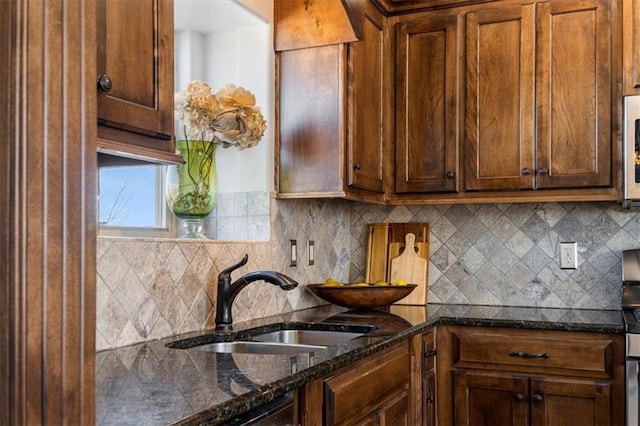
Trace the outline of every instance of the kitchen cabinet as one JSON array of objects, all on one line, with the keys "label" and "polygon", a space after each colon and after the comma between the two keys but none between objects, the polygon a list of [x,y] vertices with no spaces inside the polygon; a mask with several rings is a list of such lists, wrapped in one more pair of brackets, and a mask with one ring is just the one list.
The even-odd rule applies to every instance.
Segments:
[{"label": "kitchen cabinet", "polygon": [[623,52],[624,74],[623,95],[640,95],[640,3],[636,0],[622,0],[623,14]]},{"label": "kitchen cabinet", "polygon": [[173,0],[134,0],[125,2],[117,0],[100,0],[97,5],[98,136],[98,152],[162,163],[182,162],[181,157],[175,153],[173,109],[174,85],[173,67],[174,55]]},{"label": "kitchen cabinet", "polygon": [[[277,84],[276,189],[279,198],[337,197],[378,202],[384,201],[382,158],[387,130],[385,108],[387,69],[389,63],[385,58],[385,45],[384,16],[372,3],[366,2],[359,41],[280,51],[276,53],[277,71]],[[303,7],[302,3],[298,4],[278,2],[288,6]]]},{"label": "kitchen cabinet", "polygon": [[422,424],[426,426],[434,426],[437,424],[436,419],[436,361],[435,363],[436,354],[435,329],[432,329],[421,336],[421,349],[422,372]]},{"label": "kitchen cabinet", "polygon": [[465,136],[466,190],[488,190],[604,187],[611,185],[612,124],[611,101],[611,33],[610,2],[606,0],[574,1],[551,1],[468,13],[466,33],[466,78],[467,84]]},{"label": "kitchen cabinet", "polygon": [[298,391],[299,411],[303,425],[343,425],[360,424],[383,425],[411,425],[417,414],[412,413],[411,392],[411,367],[408,340],[389,349],[370,356],[348,367],[329,377],[314,381]]},{"label": "kitchen cabinet", "polygon": [[451,203],[519,201],[619,200],[621,195],[620,148],[618,143],[620,106],[614,100],[619,96],[618,23],[621,19],[619,3],[602,0],[553,0],[532,3],[501,1],[406,14],[389,18],[395,61],[396,136],[395,159],[387,159],[386,167],[395,171],[393,184],[387,186],[389,204],[446,202]]},{"label": "kitchen cabinet", "polygon": [[438,400],[445,412],[442,419],[457,424],[498,424],[547,425],[558,424],[611,425],[624,423],[624,336],[596,333],[475,327],[438,327],[438,343],[441,337],[447,344],[444,355],[440,343],[438,358],[445,358],[438,391],[451,392],[455,402]]},{"label": "kitchen cabinet", "polygon": [[460,17],[457,13],[439,11],[424,15],[418,19],[399,22],[395,27],[396,49],[396,116],[395,193],[428,192],[456,192],[459,186],[458,155],[459,129],[458,116],[460,81],[460,72],[458,64]]}]

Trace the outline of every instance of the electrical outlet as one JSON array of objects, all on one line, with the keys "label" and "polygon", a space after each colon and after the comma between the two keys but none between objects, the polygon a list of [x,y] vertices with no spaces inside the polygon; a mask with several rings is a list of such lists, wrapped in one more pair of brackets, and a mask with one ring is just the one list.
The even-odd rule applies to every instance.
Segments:
[{"label": "electrical outlet", "polygon": [[560,242],[560,265],[561,269],[577,269],[577,242]]}]

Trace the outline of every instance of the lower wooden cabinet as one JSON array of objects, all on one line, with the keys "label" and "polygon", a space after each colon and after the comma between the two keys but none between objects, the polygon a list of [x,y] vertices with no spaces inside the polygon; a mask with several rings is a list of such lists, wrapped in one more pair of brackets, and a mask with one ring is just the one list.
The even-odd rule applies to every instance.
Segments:
[{"label": "lower wooden cabinet", "polygon": [[460,370],[454,372],[455,416],[457,425],[550,425],[565,424],[588,425],[612,425],[611,412],[612,403],[611,396],[612,383],[599,380],[541,377],[530,377],[507,374],[480,372],[472,370]]},{"label": "lower wooden cabinet", "polygon": [[568,424],[587,426],[621,425],[624,421],[624,343],[622,335],[580,332],[472,327],[446,327],[438,327],[439,394],[439,425],[530,425],[534,426]]},{"label": "lower wooden cabinet", "polygon": [[386,425],[390,426],[413,425],[415,416],[411,399],[411,365],[408,341],[364,359],[332,376],[312,382],[298,392],[299,403],[298,405],[300,425]]}]

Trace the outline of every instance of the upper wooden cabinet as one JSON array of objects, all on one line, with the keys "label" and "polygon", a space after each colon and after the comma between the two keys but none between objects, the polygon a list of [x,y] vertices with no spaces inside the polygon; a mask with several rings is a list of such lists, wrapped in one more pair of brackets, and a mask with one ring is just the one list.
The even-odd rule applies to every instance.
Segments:
[{"label": "upper wooden cabinet", "polygon": [[[279,151],[278,189],[281,197],[334,196],[399,204],[542,201],[596,201],[621,199],[622,181],[620,132],[622,72],[621,46],[622,3],[605,0],[561,0],[537,1],[501,0],[485,2],[461,1],[446,5],[442,2],[371,0],[367,4],[361,41],[279,52]],[[639,7],[628,1],[626,8]]]},{"label": "upper wooden cabinet", "polygon": [[640,94],[640,3],[636,0],[622,0],[623,4],[623,50],[624,76],[623,95],[636,95]]},{"label": "upper wooden cabinet", "polygon": [[404,15],[391,20],[395,45],[396,134],[395,159],[386,162],[388,168],[395,168],[395,185],[388,187],[388,198],[392,204],[443,202],[617,200],[621,195],[620,150],[618,144],[620,106],[613,101],[619,94],[618,61],[615,57],[619,44],[614,27],[620,19],[620,5],[606,0],[552,0],[531,3],[503,1]]},{"label": "upper wooden cabinet", "polygon": [[387,118],[385,101],[387,89],[385,68],[390,63],[384,59],[385,48],[384,16],[374,5],[366,3],[360,41],[277,52],[277,112],[276,187],[279,198],[325,197],[339,197],[380,202],[384,200],[382,158]]},{"label": "upper wooden cabinet", "polygon": [[460,84],[460,74],[458,56],[458,48],[461,17],[457,13],[438,12],[421,19],[404,21],[397,24],[395,29],[396,47],[396,106],[395,193],[428,192],[453,192],[458,190],[459,170],[458,144]]},{"label": "upper wooden cabinet", "polygon": [[97,7],[97,22],[98,124],[98,151],[156,162],[181,162],[181,158],[175,154],[173,107],[173,69],[174,55],[173,0],[99,0]]},{"label": "upper wooden cabinet", "polygon": [[606,0],[541,2],[540,3],[471,13],[467,16],[467,90],[465,156],[467,190],[572,188],[610,186],[612,182],[611,169],[612,132],[611,107],[611,22],[609,15],[610,2]]}]

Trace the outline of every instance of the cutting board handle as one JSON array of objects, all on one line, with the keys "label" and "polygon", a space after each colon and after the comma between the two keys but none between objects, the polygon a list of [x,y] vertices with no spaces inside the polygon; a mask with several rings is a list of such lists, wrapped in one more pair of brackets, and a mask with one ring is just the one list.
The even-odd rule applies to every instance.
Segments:
[{"label": "cutting board handle", "polygon": [[415,235],[412,233],[407,233],[405,236],[405,246],[404,251],[409,250],[414,252],[415,254]]}]

